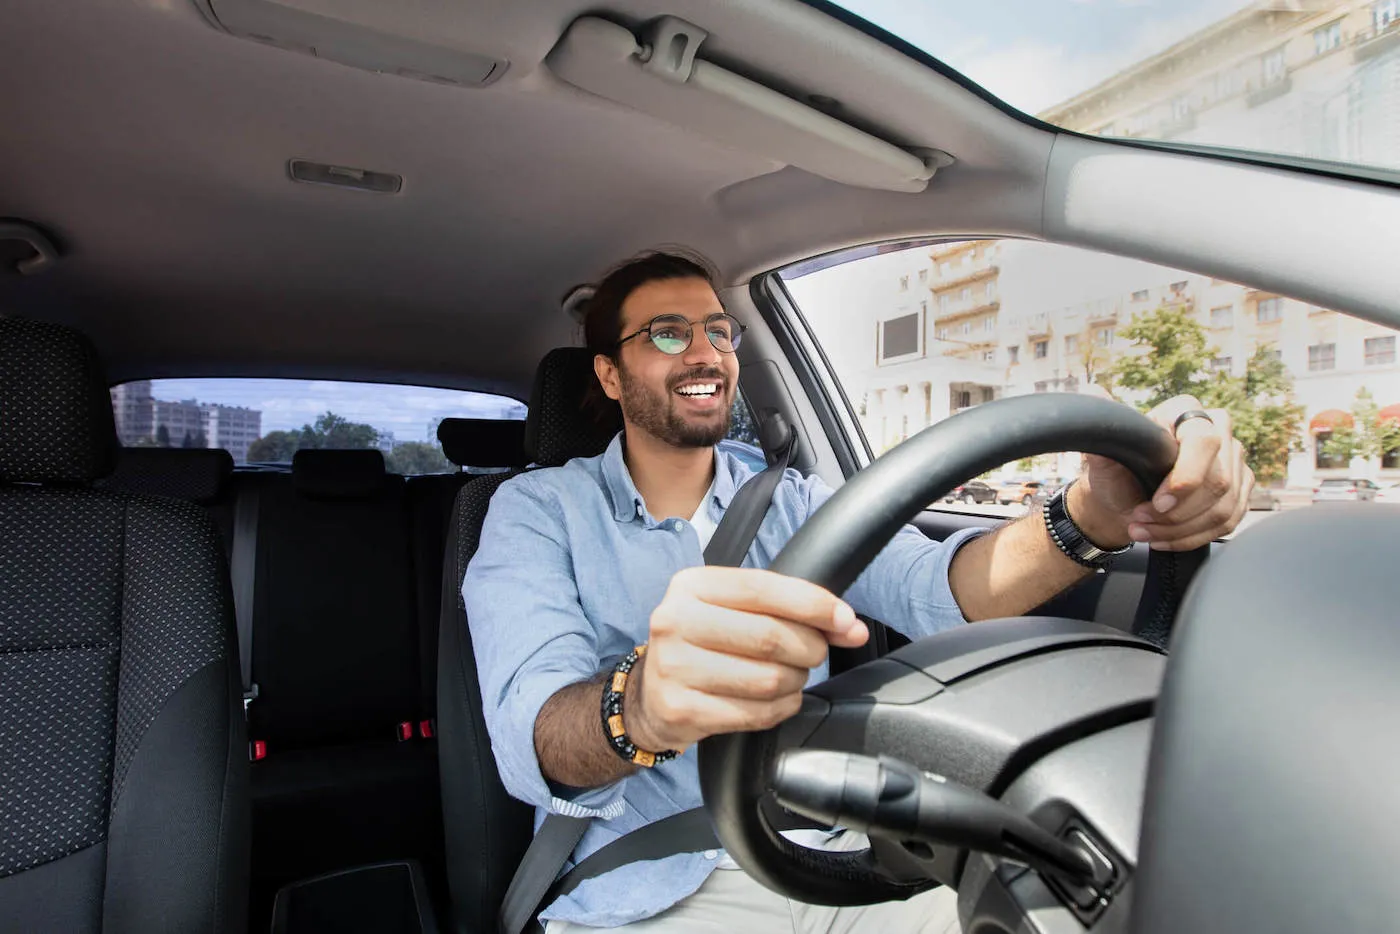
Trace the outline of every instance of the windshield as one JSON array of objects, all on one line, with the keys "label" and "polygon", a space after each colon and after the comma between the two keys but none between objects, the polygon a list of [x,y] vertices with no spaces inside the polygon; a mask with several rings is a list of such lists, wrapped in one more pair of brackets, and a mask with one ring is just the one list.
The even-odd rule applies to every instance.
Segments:
[{"label": "windshield", "polygon": [[1107,137],[1150,139],[1245,150],[1400,170],[1400,0],[999,0],[977,4],[944,0],[847,0],[844,7],[934,56],[1016,108],[1070,130]]}]

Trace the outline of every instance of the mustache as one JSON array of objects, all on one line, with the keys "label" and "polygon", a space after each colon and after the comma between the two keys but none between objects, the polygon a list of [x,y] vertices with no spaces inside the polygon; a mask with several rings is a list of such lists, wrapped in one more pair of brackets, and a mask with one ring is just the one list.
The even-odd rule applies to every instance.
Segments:
[{"label": "mustache", "polygon": [[668,389],[674,389],[682,383],[695,380],[705,380],[717,382],[723,388],[728,389],[728,382],[726,374],[722,369],[715,367],[701,367],[690,370],[671,379],[668,384]]}]

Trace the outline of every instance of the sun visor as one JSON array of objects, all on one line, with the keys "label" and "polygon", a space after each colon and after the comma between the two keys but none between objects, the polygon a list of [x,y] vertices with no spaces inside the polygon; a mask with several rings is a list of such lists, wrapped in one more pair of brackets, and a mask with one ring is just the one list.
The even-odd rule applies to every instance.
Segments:
[{"label": "sun visor", "polygon": [[732,148],[790,165],[831,180],[858,187],[905,192],[922,192],[937,169],[951,163],[951,157],[939,151],[913,153],[852,126],[795,99],[697,56],[708,33],[674,16],[653,21],[641,42],[627,28],[597,17],[584,17],[573,23],[546,59],[548,66],[561,79],[591,93],[700,134]]}]

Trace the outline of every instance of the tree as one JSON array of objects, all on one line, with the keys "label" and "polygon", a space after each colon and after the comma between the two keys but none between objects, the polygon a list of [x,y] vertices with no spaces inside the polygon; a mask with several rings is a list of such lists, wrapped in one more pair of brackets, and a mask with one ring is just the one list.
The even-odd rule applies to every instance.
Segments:
[{"label": "tree", "polygon": [[761,447],[757,423],[744,400],[736,394],[731,411],[730,429],[727,437],[736,440]]},{"label": "tree", "polygon": [[192,434],[187,431],[183,437],[181,447],[186,449],[195,448],[208,448],[208,441],[206,433],[201,429]]},{"label": "tree", "polygon": [[1146,411],[1171,398],[1184,394],[1202,397],[1209,382],[1202,375],[1215,350],[1207,345],[1205,330],[1192,313],[1184,307],[1173,308],[1163,305],[1151,313],[1139,316],[1124,329],[1123,334],[1137,346],[1147,348],[1147,353],[1122,359],[1108,371],[1115,382],[1124,389],[1144,392],[1148,395],[1141,407]]},{"label": "tree", "polygon": [[246,457],[249,462],[284,463],[291,461],[300,441],[300,432],[273,431],[251,443]]},{"label": "tree", "polygon": [[1232,418],[1235,434],[1245,449],[1246,461],[1260,481],[1265,482],[1285,477],[1289,453],[1299,450],[1304,408],[1294,401],[1292,377],[1268,345],[1258,347],[1248,362],[1243,378],[1222,371],[1208,377],[1207,364],[1219,352],[1207,342],[1205,329],[1188,309],[1162,306],[1151,313],[1137,317],[1123,333],[1145,352],[1120,361],[1109,371],[1120,387],[1146,394],[1140,406],[1145,411],[1177,395],[1192,394],[1209,407],[1226,409]]},{"label": "tree", "polygon": [[1348,467],[1354,458],[1370,459],[1383,457],[1387,454],[1400,449],[1400,423],[1379,417],[1380,409],[1368,388],[1363,387],[1358,390],[1352,407],[1353,425],[1334,427],[1329,438],[1323,442],[1323,454],[1340,462],[1340,466]]},{"label": "tree", "polygon": [[1097,341],[1097,328],[1087,327],[1078,337],[1075,351],[1068,356],[1083,375],[1085,385],[1099,384],[1107,391],[1112,392],[1114,380],[1114,371],[1112,365],[1112,358],[1109,348]]},{"label": "tree", "polygon": [[171,440],[168,425],[162,424],[158,426],[156,433],[156,445],[162,448],[167,448],[171,446]]},{"label": "tree", "polygon": [[438,445],[421,442],[406,442],[396,445],[386,459],[386,466],[390,472],[406,475],[415,475],[451,472],[454,468]]}]

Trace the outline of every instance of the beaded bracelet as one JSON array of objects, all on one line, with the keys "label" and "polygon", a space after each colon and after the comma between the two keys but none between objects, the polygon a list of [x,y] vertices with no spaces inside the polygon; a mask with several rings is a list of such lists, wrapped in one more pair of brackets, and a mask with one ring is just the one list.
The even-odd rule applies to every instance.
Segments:
[{"label": "beaded bracelet", "polygon": [[676,758],[679,753],[675,750],[666,750],[655,752],[644,750],[636,746],[627,735],[623,722],[623,701],[631,672],[645,654],[647,646],[643,644],[638,646],[617,664],[605,685],[601,703],[601,715],[604,734],[613,750],[625,761],[646,768]]}]

